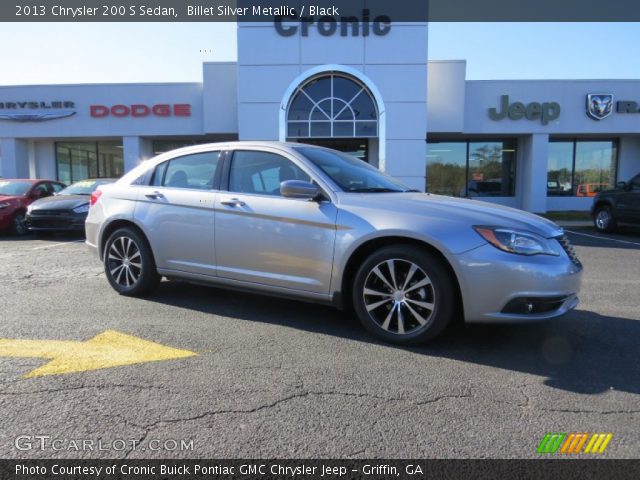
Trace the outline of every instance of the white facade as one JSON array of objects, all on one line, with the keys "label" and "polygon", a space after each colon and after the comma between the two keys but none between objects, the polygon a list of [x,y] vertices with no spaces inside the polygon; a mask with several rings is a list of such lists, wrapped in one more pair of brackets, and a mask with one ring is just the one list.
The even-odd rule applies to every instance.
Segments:
[{"label": "white facade", "polygon": [[[154,154],[154,141],[176,139],[196,142],[237,139],[287,140],[287,112],[295,90],[309,80],[333,73],[352,80],[367,91],[376,104],[377,133],[361,140],[368,146],[368,160],[413,188],[425,190],[427,138],[445,141],[511,139],[518,144],[513,195],[481,198],[535,212],[555,210],[587,210],[592,200],[588,197],[546,195],[550,139],[614,139],[617,146],[616,180],[626,180],[640,171],[640,113],[617,113],[616,101],[634,101],[640,104],[640,81],[600,80],[578,81],[467,81],[465,61],[427,61],[428,24],[424,23],[395,23],[385,35],[321,35],[313,25],[307,35],[283,36],[269,23],[238,24],[238,63],[204,63],[202,83],[89,85],[0,86],[0,177],[59,177],[56,147],[60,142],[115,141],[122,150],[125,171]],[[586,102],[587,94],[613,94],[613,113],[598,121],[587,115]],[[530,114],[495,120],[489,116],[489,108],[500,110],[500,101],[507,94],[510,103],[533,104]],[[35,118],[52,113],[61,117],[45,120]],[[548,110],[544,120],[535,103]],[[551,103],[560,107],[556,113]]]}]

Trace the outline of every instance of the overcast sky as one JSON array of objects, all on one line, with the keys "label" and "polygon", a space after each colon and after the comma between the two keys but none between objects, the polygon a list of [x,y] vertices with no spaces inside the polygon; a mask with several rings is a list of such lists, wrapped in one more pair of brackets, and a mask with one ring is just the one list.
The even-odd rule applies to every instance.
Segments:
[{"label": "overcast sky", "polygon": [[[231,23],[3,23],[2,28],[3,40],[0,44],[0,85],[27,84],[201,81],[201,65],[203,61],[233,61],[237,59],[236,25]],[[637,54],[640,43],[640,23],[496,23],[456,24],[432,23],[430,27],[429,49],[430,59],[467,59],[467,79],[607,78],[640,79],[640,63]]]}]

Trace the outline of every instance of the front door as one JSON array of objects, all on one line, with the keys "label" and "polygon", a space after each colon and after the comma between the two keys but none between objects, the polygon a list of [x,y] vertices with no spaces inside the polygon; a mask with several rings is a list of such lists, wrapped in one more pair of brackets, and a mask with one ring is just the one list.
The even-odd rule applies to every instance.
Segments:
[{"label": "front door", "polygon": [[327,200],[321,202],[287,198],[280,195],[280,182],[287,180],[310,180],[309,175],[292,160],[274,152],[255,150],[238,150],[233,153],[229,170],[228,191],[219,193],[216,200],[215,241],[218,277],[328,295],[331,278],[337,208]]}]

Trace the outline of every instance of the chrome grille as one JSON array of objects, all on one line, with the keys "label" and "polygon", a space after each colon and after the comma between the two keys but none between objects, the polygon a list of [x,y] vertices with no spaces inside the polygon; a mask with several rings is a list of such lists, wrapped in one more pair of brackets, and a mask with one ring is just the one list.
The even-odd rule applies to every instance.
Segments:
[{"label": "chrome grille", "polygon": [[578,258],[574,248],[571,244],[566,234],[555,238],[560,244],[569,257],[572,262],[577,266],[582,267],[580,260]]}]

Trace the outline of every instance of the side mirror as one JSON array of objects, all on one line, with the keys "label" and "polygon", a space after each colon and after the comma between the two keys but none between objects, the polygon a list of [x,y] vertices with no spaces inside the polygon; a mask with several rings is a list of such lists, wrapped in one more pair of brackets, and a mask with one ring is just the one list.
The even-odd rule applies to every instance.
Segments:
[{"label": "side mirror", "polygon": [[627,182],[623,181],[621,181],[616,183],[616,187],[620,189],[627,190],[628,184],[627,186]]},{"label": "side mirror", "polygon": [[315,198],[319,195],[320,191],[318,187],[310,182],[298,180],[287,180],[280,183],[280,192],[282,196],[290,198],[307,199],[311,200]]}]

